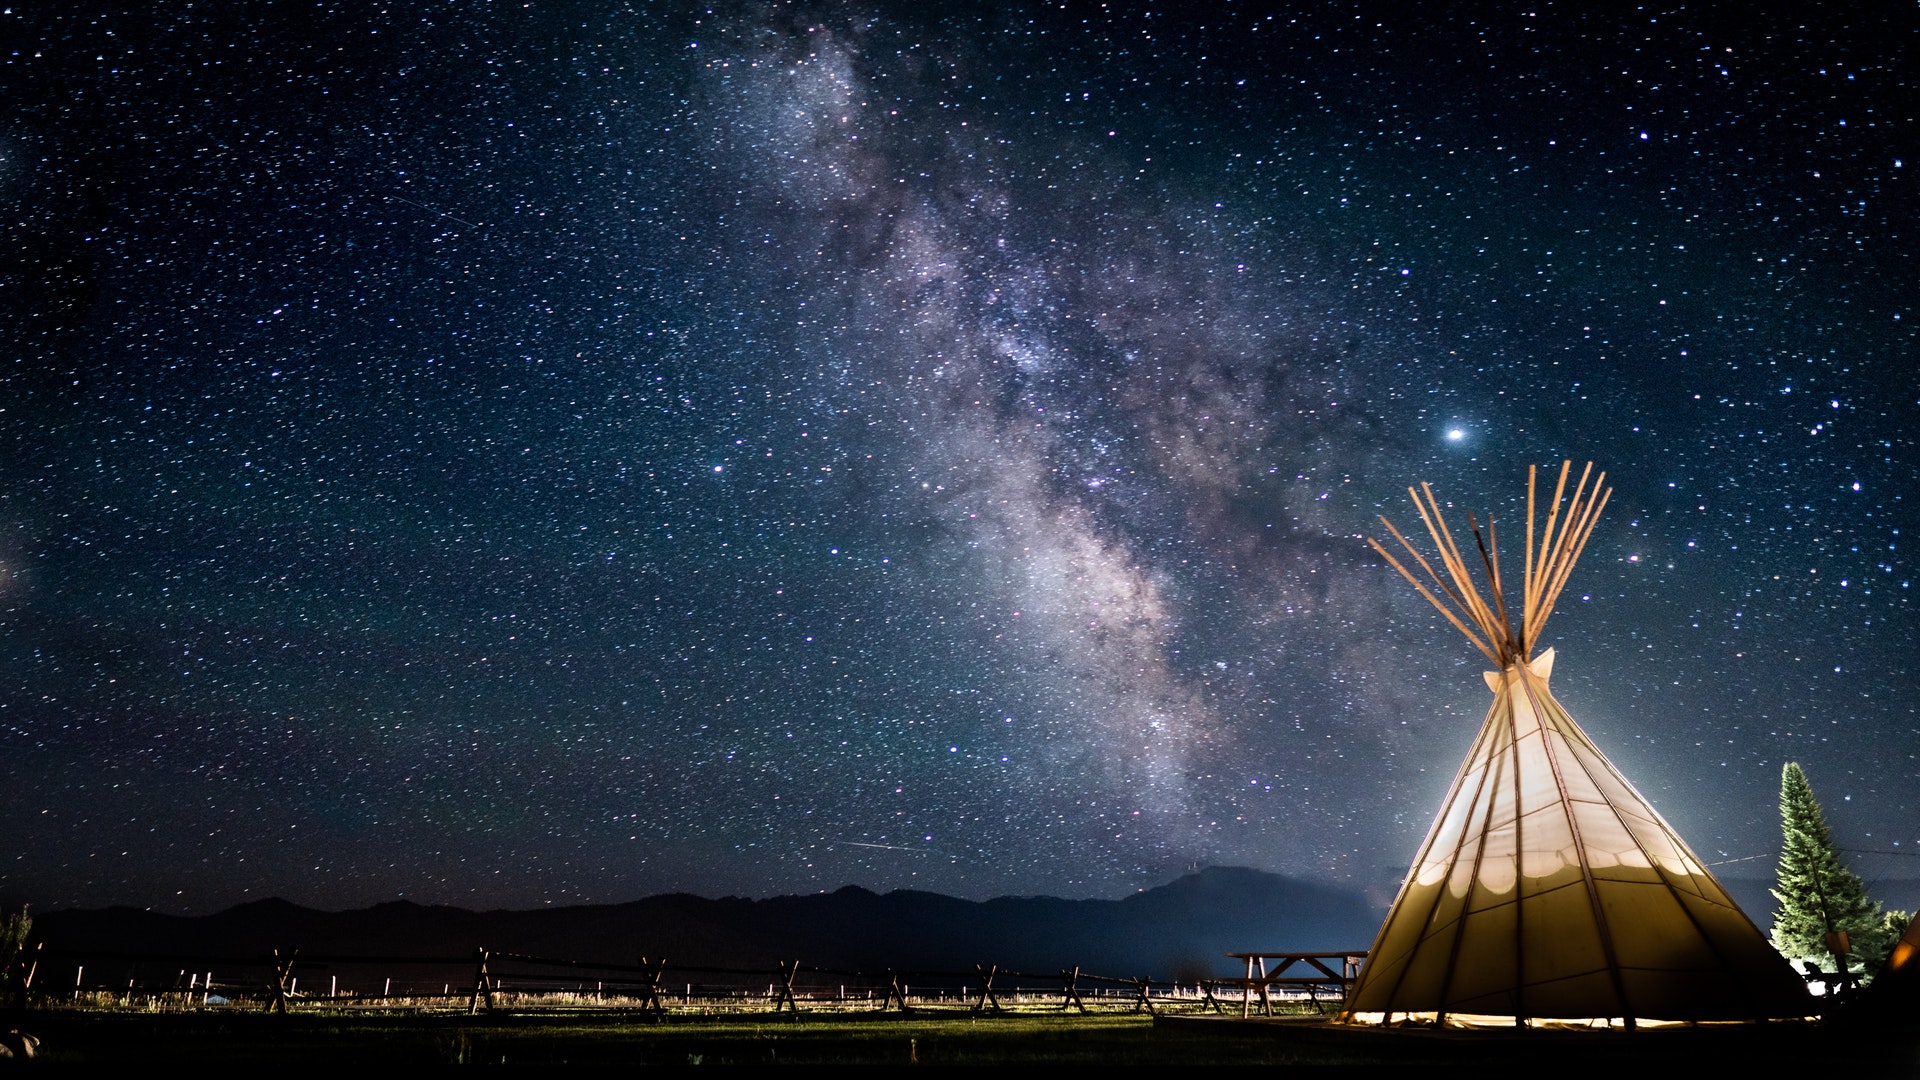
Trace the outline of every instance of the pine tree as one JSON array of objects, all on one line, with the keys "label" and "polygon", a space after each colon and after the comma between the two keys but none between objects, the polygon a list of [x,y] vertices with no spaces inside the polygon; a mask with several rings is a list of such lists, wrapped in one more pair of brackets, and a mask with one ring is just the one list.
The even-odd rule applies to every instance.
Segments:
[{"label": "pine tree", "polygon": [[1793,960],[1831,957],[1826,935],[1835,931],[1845,932],[1850,939],[1852,959],[1865,962],[1870,972],[1879,960],[1874,953],[1884,953],[1885,922],[1879,905],[1868,896],[1862,880],[1841,863],[1822,811],[1799,765],[1789,762],[1783,768],[1780,804],[1784,839],[1777,872],[1777,887],[1771,891],[1780,906],[1774,911],[1773,943],[1780,952]]},{"label": "pine tree", "polygon": [[21,973],[17,970],[16,963],[25,947],[31,929],[32,921],[24,905],[18,913],[0,917],[0,993],[10,992],[19,988]]}]

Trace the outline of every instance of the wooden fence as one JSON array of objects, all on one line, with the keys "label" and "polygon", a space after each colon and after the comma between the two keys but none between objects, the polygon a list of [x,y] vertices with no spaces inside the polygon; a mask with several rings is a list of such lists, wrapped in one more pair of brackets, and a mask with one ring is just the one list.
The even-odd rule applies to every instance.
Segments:
[{"label": "wooden fence", "polygon": [[1053,972],[1014,971],[983,962],[966,971],[892,969],[859,970],[780,961],[770,968],[739,968],[642,959],[636,964],[539,956],[481,947],[463,957],[329,954],[276,950],[265,956],[213,956],[163,952],[72,951],[31,945],[21,953],[9,980],[15,1007],[81,1005],[183,1009],[252,1007],[284,1012],[305,1006],[389,1011],[459,1009],[468,1011],[593,1010],[664,1017],[672,1013],[827,1010],[1000,1012],[1012,1007],[1087,1012],[1092,1008],[1154,1013],[1170,1005],[1221,1012],[1256,991],[1269,1014],[1273,997],[1296,998],[1320,1008],[1343,999],[1363,952],[1236,954],[1296,957],[1305,963],[1310,976],[1248,971],[1247,976],[1181,981],[1090,973],[1076,966]]}]

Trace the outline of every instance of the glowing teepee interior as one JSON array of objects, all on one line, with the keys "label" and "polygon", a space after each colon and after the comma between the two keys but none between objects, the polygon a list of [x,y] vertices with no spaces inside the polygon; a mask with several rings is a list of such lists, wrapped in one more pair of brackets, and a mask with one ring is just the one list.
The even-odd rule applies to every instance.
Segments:
[{"label": "glowing teepee interior", "polygon": [[1493,522],[1468,521],[1486,592],[1475,581],[1429,487],[1408,490],[1438,551],[1439,571],[1383,516],[1382,523],[1425,577],[1418,576],[1376,540],[1368,541],[1495,665],[1485,677],[1495,699],[1352,988],[1342,1019],[1351,1023],[1634,1025],[1638,1022],[1752,1020],[1807,1015],[1812,1009],[1803,984],[1675,831],[1612,765],[1548,691],[1554,651],[1532,652],[1610,493],[1589,464],[1567,497],[1571,462],[1565,462],[1541,531],[1536,534],[1536,471],[1529,469],[1525,554],[1519,612],[1508,608]]}]

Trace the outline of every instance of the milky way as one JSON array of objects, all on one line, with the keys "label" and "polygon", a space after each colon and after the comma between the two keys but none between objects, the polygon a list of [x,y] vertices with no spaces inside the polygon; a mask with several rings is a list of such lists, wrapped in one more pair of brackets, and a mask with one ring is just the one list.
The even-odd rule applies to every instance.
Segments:
[{"label": "milky way", "polygon": [[1465,509],[1517,522],[1528,464],[1594,459],[1619,488],[1548,633],[1560,699],[1708,862],[1757,875],[1776,846],[1779,767],[1800,760],[1868,876],[1912,877],[1920,794],[1909,560],[1915,419],[1909,14],[1833,25],[1702,14],[1234,7],[1197,15],[1096,6],[730,5],[684,11],[623,4],[399,5],[380,14],[329,3],[186,12],[0,16],[0,86],[16,107],[0,133],[7,314],[0,422],[0,812],[13,837],[0,894],[49,906],[131,902],[193,912],[270,894],[335,908],[396,897],[494,906],[617,900],[668,890],[764,895],[858,884],[956,892],[1118,895],[1207,863],[1236,863],[1390,892],[1487,705],[1478,657],[1361,542],[1421,479]]}]

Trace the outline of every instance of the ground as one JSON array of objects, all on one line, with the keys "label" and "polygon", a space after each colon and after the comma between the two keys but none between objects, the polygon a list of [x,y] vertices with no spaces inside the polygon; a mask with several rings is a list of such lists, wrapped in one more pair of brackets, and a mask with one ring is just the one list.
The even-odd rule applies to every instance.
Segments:
[{"label": "ground", "polygon": [[1881,1075],[1920,1070],[1920,1051],[1910,1037],[1898,1043],[1805,1028],[1511,1038],[1498,1034],[1433,1037],[1304,1030],[1298,1025],[1195,1018],[1162,1021],[1136,1014],[977,1016],[955,1011],[936,1015],[856,1014],[684,1016],[657,1023],[627,1013],[545,1013],[469,1016],[458,1013],[375,1014],[313,1011],[281,1016],[252,1011],[149,1012],[76,1010],[37,1011],[14,1021],[40,1038],[39,1058],[50,1063],[147,1065],[171,1061],[204,1065],[391,1066],[457,1063],[570,1065],[798,1064],[987,1065],[1017,1063],[1165,1065],[1470,1066],[1577,1054],[1583,1060],[1673,1065],[1859,1067]]}]

